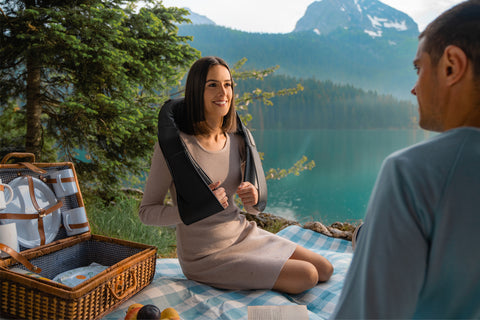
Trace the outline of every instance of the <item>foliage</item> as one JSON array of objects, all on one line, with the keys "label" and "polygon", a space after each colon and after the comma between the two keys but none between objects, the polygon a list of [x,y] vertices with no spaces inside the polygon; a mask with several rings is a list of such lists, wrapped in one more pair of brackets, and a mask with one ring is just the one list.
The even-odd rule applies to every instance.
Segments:
[{"label": "foliage", "polygon": [[[282,97],[295,95],[302,91],[304,87],[298,83],[295,87],[285,88],[279,90],[274,88],[269,91],[263,90],[257,87],[251,90],[242,90],[242,94],[237,93],[235,99],[237,111],[243,122],[247,125],[253,118],[249,110],[249,105],[254,102],[257,102],[257,109],[260,105],[269,106],[273,106],[272,99],[276,97]],[[232,75],[238,88],[243,81],[247,83],[251,80],[258,80],[254,83],[260,85],[259,81],[263,81],[277,70],[278,66],[271,67],[263,70],[243,70],[242,68],[248,60],[244,58],[234,64],[232,71]],[[315,165],[313,160],[307,163],[308,158],[304,156],[289,169],[270,169],[266,174],[266,179],[280,179],[285,177],[290,174],[299,175],[302,170],[311,170]],[[241,207],[241,202],[237,200],[237,204]],[[261,152],[261,157],[264,155]],[[240,86],[244,88],[245,86]]]},{"label": "foliage", "polygon": [[88,188],[103,190],[105,196],[110,193],[131,174],[138,174],[145,168],[145,161],[151,153],[156,131],[157,106],[166,96],[171,87],[177,84],[192,61],[198,57],[198,52],[187,43],[191,38],[178,35],[177,23],[185,22],[186,9],[166,8],[161,5],[148,2],[149,6],[137,10],[134,0],[45,0],[41,1],[21,0],[0,0],[0,114],[4,123],[11,117],[15,123],[14,128],[1,126],[2,146],[24,144],[26,151],[36,153],[37,159],[45,161],[66,160],[75,162],[81,181],[88,182]]},{"label": "foliage", "polygon": [[[16,151],[20,151],[16,146],[20,146],[24,145],[25,130],[24,123],[24,115],[21,109],[12,101],[11,101],[0,110],[0,145],[3,152],[6,153]],[[0,157],[2,157],[6,154],[1,153]]]},{"label": "foliage", "polygon": [[138,214],[138,209],[140,200],[134,196],[120,195],[116,197],[110,203],[105,204],[104,200],[87,193],[84,199],[87,210],[92,233],[156,246],[161,257],[176,257],[176,242],[175,229],[168,227],[146,226],[140,220]]},{"label": "foliage", "polygon": [[279,180],[291,174],[293,174],[297,176],[299,175],[301,171],[314,169],[312,168],[315,167],[315,163],[312,159],[311,161],[307,163],[308,159],[306,156],[302,156],[302,158],[295,163],[292,167],[287,170],[288,169],[276,169],[272,168],[267,171],[266,174],[266,180],[274,179]]},{"label": "foliage", "polygon": [[[246,124],[253,119],[248,110],[248,106],[253,102],[258,100],[262,105],[273,106],[271,99],[275,97],[283,96],[294,95],[303,90],[303,88],[299,83],[295,88],[275,89],[271,88],[275,91],[267,91],[257,88],[247,91],[243,90],[243,95],[236,94],[235,101],[237,111],[242,119]],[[262,70],[242,70],[242,68],[248,60],[244,58],[236,62],[232,70],[232,76],[235,80],[236,83],[246,82],[250,79],[261,81],[265,80],[266,77],[274,73],[279,68],[277,66]]]}]

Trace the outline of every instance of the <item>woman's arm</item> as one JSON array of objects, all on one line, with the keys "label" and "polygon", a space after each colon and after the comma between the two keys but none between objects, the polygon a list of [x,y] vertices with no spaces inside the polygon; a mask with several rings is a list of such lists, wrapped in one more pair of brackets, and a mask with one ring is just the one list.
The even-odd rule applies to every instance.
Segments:
[{"label": "woman's arm", "polygon": [[139,215],[140,219],[144,224],[160,226],[173,225],[182,223],[177,206],[166,206],[164,203],[165,198],[169,189],[173,186],[173,180],[167,164],[159,145],[156,142],[150,170],[146,183],[143,198],[139,210]]}]

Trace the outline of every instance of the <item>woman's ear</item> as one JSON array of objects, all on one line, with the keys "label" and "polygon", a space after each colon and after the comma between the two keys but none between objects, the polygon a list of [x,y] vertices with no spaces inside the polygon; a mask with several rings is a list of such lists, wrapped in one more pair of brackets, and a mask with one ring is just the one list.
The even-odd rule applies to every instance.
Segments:
[{"label": "woman's ear", "polygon": [[450,45],[445,48],[444,53],[442,57],[443,63],[439,65],[443,68],[442,72],[445,77],[447,86],[451,86],[459,82],[463,78],[466,73],[469,63],[468,59],[465,53],[462,49],[457,46]]}]

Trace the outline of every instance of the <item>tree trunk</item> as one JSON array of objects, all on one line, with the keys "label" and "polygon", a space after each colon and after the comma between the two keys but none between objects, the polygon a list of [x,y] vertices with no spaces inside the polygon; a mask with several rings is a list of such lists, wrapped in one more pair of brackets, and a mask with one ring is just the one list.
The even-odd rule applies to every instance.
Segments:
[{"label": "tree trunk", "polygon": [[27,55],[27,90],[26,113],[26,121],[27,127],[25,147],[26,147],[26,152],[34,153],[37,157],[40,157],[42,148],[42,132],[41,117],[42,111],[40,87],[41,83],[41,67],[38,59],[34,53]]}]

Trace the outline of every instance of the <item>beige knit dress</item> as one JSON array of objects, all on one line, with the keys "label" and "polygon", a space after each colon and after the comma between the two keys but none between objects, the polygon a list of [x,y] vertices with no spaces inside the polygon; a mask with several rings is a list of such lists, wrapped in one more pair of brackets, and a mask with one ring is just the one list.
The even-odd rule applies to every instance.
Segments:
[{"label": "beige knit dress", "polygon": [[[230,289],[272,289],[284,264],[294,252],[297,244],[258,228],[254,222],[249,222],[234,203],[234,196],[242,178],[243,158],[245,153],[243,138],[234,134],[228,134],[224,148],[219,151],[208,151],[201,146],[195,137],[181,133],[182,138],[193,157],[214,183],[221,180],[221,187],[225,188],[230,204],[225,210],[190,225],[183,224],[176,206],[176,198],[175,187],[165,159],[157,142],[155,147],[152,163],[139,213],[141,221],[146,224],[159,226],[176,225],[177,253],[182,270],[187,278],[219,288]],[[169,188],[171,193],[175,206],[164,206],[164,200]],[[258,213],[251,207],[250,213]]]}]

